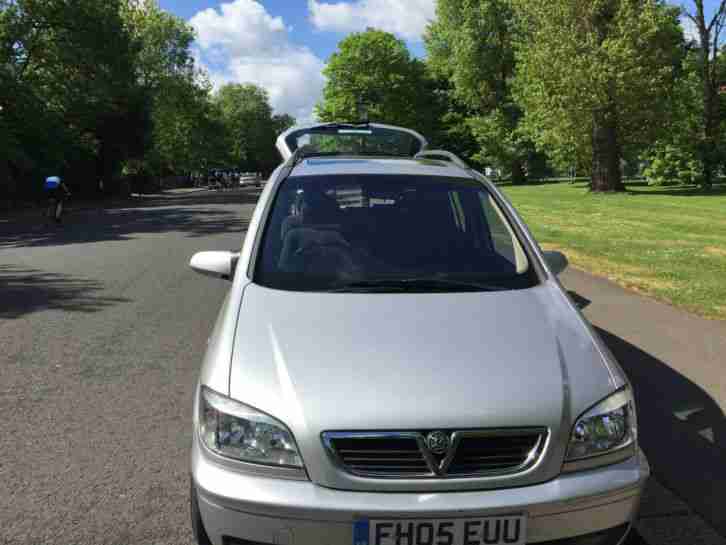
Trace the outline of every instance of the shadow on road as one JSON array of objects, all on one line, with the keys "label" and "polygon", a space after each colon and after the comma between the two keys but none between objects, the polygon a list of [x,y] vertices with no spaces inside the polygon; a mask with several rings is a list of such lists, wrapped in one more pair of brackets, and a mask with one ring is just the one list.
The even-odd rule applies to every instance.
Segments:
[{"label": "shadow on road", "polygon": [[0,319],[12,319],[41,310],[58,309],[67,312],[95,312],[111,305],[128,302],[126,299],[105,297],[98,294],[104,287],[100,282],[92,280],[7,265],[0,265]]},{"label": "shadow on road", "polygon": [[[50,246],[120,240],[127,240],[143,234],[179,231],[190,237],[198,237],[227,232],[243,232],[249,224],[243,219],[238,206],[255,204],[260,196],[257,192],[235,192],[193,194],[170,198],[157,198],[141,199],[130,204],[128,208],[81,210],[69,210],[62,225],[46,225],[40,212],[18,221],[0,224],[0,248]],[[227,208],[221,208],[217,205],[232,205]],[[204,208],[211,205],[218,206]]]},{"label": "shadow on road", "polygon": [[720,407],[702,388],[674,370],[670,366],[617,336],[600,328],[596,328],[627,374],[634,387],[638,410],[639,431],[641,446],[648,457],[657,480],[678,495],[715,528],[722,536],[726,534],[726,420]]}]

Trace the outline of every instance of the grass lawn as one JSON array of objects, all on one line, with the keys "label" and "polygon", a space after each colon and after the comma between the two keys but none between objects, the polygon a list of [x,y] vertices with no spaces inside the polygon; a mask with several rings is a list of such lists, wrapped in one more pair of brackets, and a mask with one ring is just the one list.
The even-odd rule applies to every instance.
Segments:
[{"label": "grass lawn", "polygon": [[726,185],[716,186],[709,195],[690,187],[667,187],[653,188],[638,184],[630,185],[626,194],[602,195],[589,193],[586,184],[580,182],[575,184],[561,183],[502,187],[522,215],[543,247],[562,250],[576,267],[611,279],[624,286],[655,297],[710,318],[726,319]]}]

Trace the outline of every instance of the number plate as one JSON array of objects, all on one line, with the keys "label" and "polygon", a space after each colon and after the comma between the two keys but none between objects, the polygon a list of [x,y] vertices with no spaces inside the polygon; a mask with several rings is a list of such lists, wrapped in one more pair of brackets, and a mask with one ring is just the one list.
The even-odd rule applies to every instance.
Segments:
[{"label": "number plate", "polygon": [[486,517],[458,519],[424,520],[371,520],[361,519],[356,521],[354,526],[353,545],[525,545],[527,536],[526,515],[512,515],[510,516]]}]

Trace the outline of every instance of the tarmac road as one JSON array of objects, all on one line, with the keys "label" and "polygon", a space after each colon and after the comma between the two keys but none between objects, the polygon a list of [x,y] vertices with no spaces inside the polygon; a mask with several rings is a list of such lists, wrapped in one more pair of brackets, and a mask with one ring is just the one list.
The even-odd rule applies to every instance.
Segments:
[{"label": "tarmac road", "polygon": [[196,250],[240,248],[257,194],[236,192],[198,194],[167,200],[158,200],[136,208],[69,212],[62,227],[44,227],[39,221],[0,227],[0,516],[0,544],[87,544],[142,545],[187,544],[191,541],[188,510],[188,456],[193,388],[204,347],[228,284],[196,275],[186,265]]},{"label": "tarmac road", "polygon": [[[0,542],[4,545],[57,544],[142,545],[191,544],[188,507],[188,456],[193,386],[209,332],[228,284],[196,275],[186,266],[191,255],[198,250],[239,249],[258,194],[252,190],[221,193],[206,192],[143,201],[128,208],[70,211],[62,228],[47,227],[33,217],[14,222],[0,222],[0,492]],[[673,517],[668,508],[690,517],[690,508],[669,503],[657,492],[645,511],[653,516]],[[583,300],[588,294],[597,309],[598,285],[588,277],[569,276]],[[612,334],[607,340],[626,352],[631,345]],[[709,543],[686,538],[662,543]],[[627,545],[643,543],[635,535]],[[660,374],[672,382],[676,378]]]}]

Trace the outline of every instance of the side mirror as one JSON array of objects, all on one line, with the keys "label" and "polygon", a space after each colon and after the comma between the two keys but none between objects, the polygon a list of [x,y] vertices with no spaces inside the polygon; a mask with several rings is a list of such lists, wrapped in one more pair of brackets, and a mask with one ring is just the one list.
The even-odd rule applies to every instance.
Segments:
[{"label": "side mirror", "polygon": [[546,261],[550,269],[555,275],[559,275],[568,267],[569,263],[567,258],[562,252],[556,251],[544,251],[543,254]]},{"label": "side mirror", "polygon": [[239,256],[239,254],[226,251],[210,251],[196,253],[190,260],[190,267],[197,272],[204,275],[231,280],[233,276]]}]

